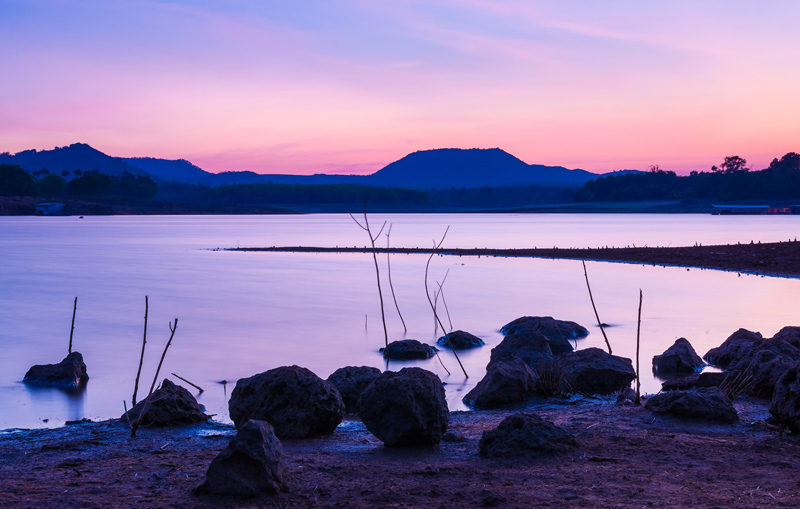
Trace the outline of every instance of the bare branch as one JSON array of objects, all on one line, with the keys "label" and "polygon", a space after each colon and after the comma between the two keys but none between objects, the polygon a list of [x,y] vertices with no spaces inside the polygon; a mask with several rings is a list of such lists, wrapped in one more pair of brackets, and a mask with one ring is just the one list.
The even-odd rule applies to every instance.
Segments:
[{"label": "bare branch", "polygon": [[162,365],[168,349],[174,337],[178,323],[178,318],[175,318],[174,323],[170,323],[169,326],[171,334],[163,352],[147,397],[137,420],[131,431],[131,437],[135,437],[136,431],[141,424],[147,412],[152,394],[155,388]]},{"label": "bare branch", "polygon": [[597,311],[593,298],[591,288],[589,284],[588,274],[586,269],[586,265],[584,260],[582,260],[585,276],[586,281],[591,303],[597,320],[598,325],[604,338],[607,345],[609,355],[613,353],[608,339]]},{"label": "bare branch", "polygon": [[389,228],[386,234],[387,240],[387,261],[388,277],[390,288],[395,306],[404,328],[404,332],[407,332],[407,328],[405,322],[401,313],[399,307],[393,287],[392,279],[391,274],[391,268],[390,259],[391,255],[389,251],[390,245],[390,237],[392,226],[390,222]]},{"label": "bare branch", "polygon": [[144,318],[144,325],[143,340],[139,364],[135,381],[135,386],[132,399],[132,406],[136,406],[139,381],[142,368],[146,345],[147,325],[149,307],[148,296],[145,296],[145,300],[146,306]]}]

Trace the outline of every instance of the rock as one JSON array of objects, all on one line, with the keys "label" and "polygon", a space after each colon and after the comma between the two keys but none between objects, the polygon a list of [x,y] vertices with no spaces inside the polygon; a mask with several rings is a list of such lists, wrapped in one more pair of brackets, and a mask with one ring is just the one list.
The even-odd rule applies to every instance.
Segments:
[{"label": "rock", "polygon": [[251,497],[261,494],[274,494],[287,490],[285,479],[286,473],[282,444],[275,435],[272,426],[265,421],[249,420],[238,431],[227,447],[213,459],[208,469],[205,481],[194,490],[194,494],[211,494],[232,495],[242,497]]},{"label": "rock", "polygon": [[454,349],[458,350],[469,349],[482,346],[486,343],[482,339],[467,332],[459,330],[457,330],[439,338],[437,344],[443,347],[450,348],[450,343],[452,343]]},{"label": "rock", "polygon": [[695,374],[680,378],[665,381],[662,385],[662,391],[681,390],[686,390],[694,388],[707,387],[718,387],[726,377],[728,373],[720,372],[702,372],[704,373]]},{"label": "rock", "polygon": [[612,355],[598,348],[586,348],[558,358],[558,363],[567,381],[575,392],[586,394],[592,394],[607,395],[630,386],[631,382],[635,379],[635,372],[630,359]]},{"label": "rock", "polygon": [[746,351],[759,344],[763,338],[760,333],[751,331],[741,328],[728,337],[723,344],[716,348],[709,350],[703,357],[710,365],[717,366],[723,369],[727,368],[735,359]]},{"label": "rock", "polygon": [[66,356],[60,363],[56,364],[36,365],[32,366],[24,376],[23,383],[34,385],[39,385],[72,388],[77,388],[85,384],[89,379],[86,366],[80,353],[76,351]]},{"label": "rock", "polygon": [[686,391],[680,390],[662,392],[650,397],[647,401],[645,408],[656,413],[669,413],[681,417],[701,419],[733,423],[739,420],[738,414],[727,396],[717,386]]},{"label": "rock", "polygon": [[778,423],[786,425],[793,433],[800,433],[800,363],[787,370],[778,380],[775,385],[770,407],[769,411]]},{"label": "rock", "polygon": [[340,395],[332,384],[320,378],[309,370],[295,365],[279,367],[250,377],[238,380],[229,400],[229,410],[230,416],[236,427],[240,428],[250,419],[265,420],[273,426],[275,434],[280,438],[302,438],[332,433],[343,418],[345,409]]},{"label": "rock", "polygon": [[570,433],[552,423],[532,413],[519,413],[505,418],[496,429],[484,432],[479,443],[479,454],[488,457],[518,457],[523,456],[536,457],[542,455],[549,455],[577,447],[578,443]]},{"label": "rock", "polygon": [[396,341],[389,343],[388,347],[379,350],[385,358],[392,360],[404,360],[427,359],[436,355],[436,348],[413,339],[405,339]]},{"label": "rock", "polygon": [[762,342],[760,346],[739,356],[736,360],[728,366],[728,377],[730,381],[741,380],[747,387],[744,393],[753,396],[766,399],[772,398],[775,385],[778,379],[789,369],[800,362],[800,350],[782,339],[769,339]]},{"label": "rock", "polygon": [[491,350],[490,363],[502,361],[510,361],[514,359],[520,359],[532,368],[537,369],[551,364],[554,359],[549,340],[545,335],[537,332],[528,332],[526,333],[513,334],[505,337],[502,342]]},{"label": "rock", "polygon": [[697,354],[688,340],[684,338],[680,338],[662,354],[653,357],[653,369],[658,376],[694,373],[702,369],[706,365],[703,361]]},{"label": "rock", "polygon": [[538,317],[523,316],[505,325],[500,330],[505,336],[525,332],[540,332],[549,337],[562,337],[566,339],[575,339],[585,337],[589,334],[588,330],[575,322],[567,321],[557,320],[549,316],[543,317]]},{"label": "rock", "polygon": [[[139,426],[146,426],[150,425],[159,426],[184,425],[207,421],[211,417],[204,413],[203,407],[197,403],[195,397],[184,388],[173,383],[169,379],[164,379],[160,388],[152,393],[147,410]],[[140,418],[141,413],[147,399],[146,396],[120,418],[122,422],[127,423],[129,418],[131,423],[136,424]]]},{"label": "rock", "polygon": [[796,326],[787,326],[782,328],[779,332],[775,334],[772,339],[776,340],[780,339],[800,349],[800,327]]},{"label": "rock", "polygon": [[358,412],[365,427],[387,446],[426,445],[435,445],[440,443],[449,423],[449,413],[441,380],[433,373],[419,368],[404,368],[397,372],[384,372],[363,392],[358,404]]},{"label": "rock", "polygon": [[538,377],[525,362],[517,358],[506,361],[490,362],[485,377],[463,398],[464,404],[480,409],[492,409],[521,403],[534,394]]},{"label": "rock", "polygon": [[330,375],[327,380],[337,389],[348,412],[356,412],[358,400],[364,390],[368,386],[381,374],[381,370],[374,367],[362,366],[358,367],[354,366],[339,368]]}]

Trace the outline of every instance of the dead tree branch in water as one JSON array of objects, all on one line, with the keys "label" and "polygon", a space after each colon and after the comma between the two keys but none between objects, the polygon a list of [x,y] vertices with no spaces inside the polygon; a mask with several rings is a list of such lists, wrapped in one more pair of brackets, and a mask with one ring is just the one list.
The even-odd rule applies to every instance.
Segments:
[{"label": "dead tree branch in water", "polygon": [[184,378],[180,376],[175,373],[171,373],[171,375],[181,380],[190,385],[196,389],[201,393],[204,392],[204,389]]},{"label": "dead tree branch in water", "polygon": [[[437,322],[441,327],[444,332],[446,330],[438,316],[428,288],[428,275],[430,262],[437,251],[441,246],[449,230],[449,226],[448,226],[442,238],[437,245],[434,239],[433,245],[434,247],[427,261],[425,271],[425,280],[424,278],[426,296],[435,318]],[[468,374],[462,364],[455,349],[450,341],[446,341],[449,346],[460,366],[466,378],[468,378]]]},{"label": "dead tree branch in water", "polygon": [[643,297],[642,291],[640,288],[640,295],[638,313],[637,333],[636,350],[636,379],[635,404],[640,405],[641,404],[640,391],[640,366],[639,362],[640,358],[640,340],[641,318],[642,303]]},{"label": "dead tree branch in water", "polygon": [[390,288],[394,302],[397,311],[404,329],[404,332],[407,332],[407,328],[405,322],[401,313],[399,307],[393,287],[392,279],[391,274],[391,268],[390,259],[391,253],[389,252],[390,246],[390,237],[392,226],[390,222],[389,227],[386,235],[387,239],[387,263],[388,277]]},{"label": "dead tree branch in water", "polygon": [[132,399],[132,406],[136,406],[138,389],[145,351],[146,344],[147,326],[148,315],[149,307],[148,296],[145,296],[145,300],[146,308],[145,306],[144,325],[143,340],[139,364],[135,381],[135,386]]},{"label": "dead tree branch in water", "polygon": [[69,341],[68,354],[71,354],[72,352],[73,337],[74,331],[77,303],[78,297],[76,296],[74,300],[74,304],[72,320],[70,335]]},{"label": "dead tree branch in water", "polygon": [[136,432],[143,420],[147,412],[152,394],[155,388],[162,365],[168,349],[174,337],[178,324],[178,318],[175,318],[174,325],[170,322],[169,326],[171,334],[163,352],[147,397],[144,402],[142,409],[137,420],[131,430],[131,437],[135,437]]},{"label": "dead tree branch in water", "polygon": [[605,340],[608,349],[608,353],[612,355],[612,350],[608,339],[606,334],[602,323],[600,320],[593,298],[591,288],[589,283],[588,274],[584,260],[582,260],[585,276],[586,281],[591,303],[597,320],[598,325]]},{"label": "dead tree branch in water", "polygon": [[443,291],[443,286],[446,281],[450,269],[448,269],[441,283],[436,282],[439,288],[438,294],[441,296],[442,300],[448,319],[450,327],[449,332],[453,332],[453,326],[450,314],[448,305],[447,305]]},{"label": "dead tree branch in water", "polygon": [[364,218],[364,222],[363,226],[352,214],[349,214],[356,224],[368,233],[372,247],[372,251],[376,274],[381,311],[383,325],[385,337],[385,344],[388,348],[388,333],[385,316],[384,304],[380,282],[380,275],[377,257],[377,251],[375,245],[375,241],[380,235],[386,225],[386,222],[384,222],[379,232],[373,236],[368,222],[367,210],[365,205]]}]

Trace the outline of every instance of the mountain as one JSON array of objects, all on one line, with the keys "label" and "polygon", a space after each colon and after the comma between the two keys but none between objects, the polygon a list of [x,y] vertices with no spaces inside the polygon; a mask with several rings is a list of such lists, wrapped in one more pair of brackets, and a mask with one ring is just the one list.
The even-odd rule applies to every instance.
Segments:
[{"label": "mountain", "polygon": [[76,143],[71,145],[50,150],[39,151],[32,149],[13,154],[6,153],[0,154],[0,164],[10,164],[17,165],[31,173],[45,169],[52,173],[60,174],[64,172],[69,172],[69,177],[73,175],[75,170],[88,171],[95,170],[110,175],[117,175],[126,171],[135,175],[146,175],[147,172],[118,158],[109,156],[84,143]]},{"label": "mountain", "polygon": [[174,160],[160,159],[149,157],[135,157],[133,158],[121,158],[119,159],[146,172],[152,176],[165,181],[176,181],[194,184],[211,184],[215,179],[216,175],[205,171],[188,161],[183,159]]},{"label": "mountain", "polygon": [[530,185],[580,185],[599,176],[584,170],[572,170],[559,166],[529,165],[510,154],[498,148],[486,149],[454,149],[450,148],[414,152],[390,164],[365,179],[371,185],[386,187],[405,187],[417,189],[456,188],[464,187],[469,188],[488,186],[492,187]]}]

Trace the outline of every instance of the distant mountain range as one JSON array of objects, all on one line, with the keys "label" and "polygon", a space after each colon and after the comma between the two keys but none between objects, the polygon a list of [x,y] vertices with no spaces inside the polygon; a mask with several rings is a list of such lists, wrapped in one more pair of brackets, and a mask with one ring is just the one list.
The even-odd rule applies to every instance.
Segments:
[{"label": "distant mountain range", "polygon": [[[439,149],[414,152],[370,175],[334,175],[320,174],[304,176],[279,174],[259,174],[247,171],[239,172],[209,173],[183,159],[170,160],[145,157],[121,158],[107,155],[86,144],[78,143],[67,146],[44,151],[28,150],[14,154],[0,153],[0,164],[16,164],[30,172],[46,169],[51,173],[64,174],[67,179],[72,178],[75,170],[86,171],[96,170],[113,176],[126,171],[136,175],[149,175],[158,181],[173,181],[212,186],[235,184],[274,183],[303,184],[351,184],[427,190],[434,189],[490,187],[530,185],[559,186],[579,186],[600,176],[581,169],[569,169],[559,166],[530,165],[500,149]],[[624,170],[615,174],[631,172]]]}]

